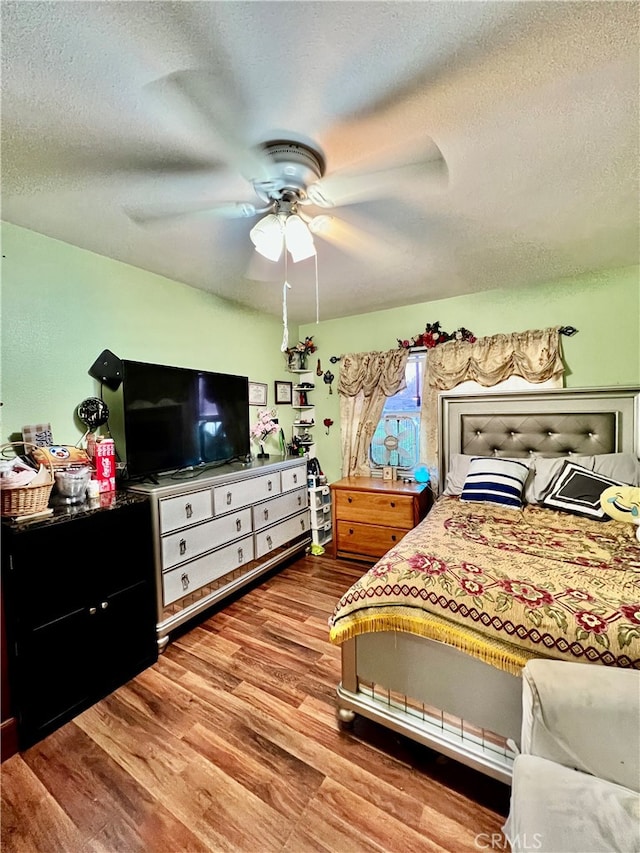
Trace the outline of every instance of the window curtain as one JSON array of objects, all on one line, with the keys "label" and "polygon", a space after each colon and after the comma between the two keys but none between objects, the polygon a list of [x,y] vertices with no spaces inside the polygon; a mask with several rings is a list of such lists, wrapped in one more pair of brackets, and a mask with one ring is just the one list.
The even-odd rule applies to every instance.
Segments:
[{"label": "window curtain", "polygon": [[392,396],[406,387],[405,369],[409,354],[407,349],[396,348],[390,351],[349,354],[342,356],[338,391],[340,402],[340,418],[342,449],[342,466],[343,476],[370,476],[369,449],[372,438],[381,416],[386,398]]},{"label": "window curtain", "polygon": [[532,383],[551,382],[552,387],[562,387],[564,371],[560,340],[560,326],[540,330],[532,330],[508,334],[500,334],[479,339],[472,343],[461,341],[450,341],[429,350],[425,362],[424,386],[421,414],[421,457],[430,469],[438,469],[438,398],[441,391],[451,390],[461,383],[472,380],[485,387],[492,387],[512,376],[519,376]]}]

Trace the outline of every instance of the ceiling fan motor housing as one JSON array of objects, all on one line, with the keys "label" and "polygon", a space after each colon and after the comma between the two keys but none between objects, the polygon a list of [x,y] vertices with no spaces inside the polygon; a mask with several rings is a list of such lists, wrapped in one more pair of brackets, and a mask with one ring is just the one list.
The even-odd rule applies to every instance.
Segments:
[{"label": "ceiling fan motor housing", "polygon": [[325,162],[323,156],[317,151],[305,145],[284,140],[266,142],[261,146],[266,156],[274,164],[273,179],[265,181],[254,181],[253,185],[257,196],[265,202],[281,200],[305,199],[307,186],[321,178],[325,171]]}]

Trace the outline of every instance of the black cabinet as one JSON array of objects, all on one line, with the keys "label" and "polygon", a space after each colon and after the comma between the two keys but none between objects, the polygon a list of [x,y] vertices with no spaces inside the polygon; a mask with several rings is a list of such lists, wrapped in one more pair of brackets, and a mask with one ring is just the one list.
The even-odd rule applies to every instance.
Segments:
[{"label": "black cabinet", "polygon": [[96,508],[58,509],[53,518],[27,524],[3,523],[2,550],[13,699],[17,717],[20,748],[28,747],[153,663],[158,655],[155,628],[155,596],[150,509],[149,502],[128,494],[111,496],[111,505]]}]

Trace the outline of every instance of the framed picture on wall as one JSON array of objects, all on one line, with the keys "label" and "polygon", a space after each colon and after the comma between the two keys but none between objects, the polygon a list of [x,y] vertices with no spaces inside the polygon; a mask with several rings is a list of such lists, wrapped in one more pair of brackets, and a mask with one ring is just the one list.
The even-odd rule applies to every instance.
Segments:
[{"label": "framed picture on wall", "polygon": [[267,389],[268,387],[266,383],[260,383],[249,381],[248,385],[249,399],[249,405],[266,406],[267,402]]},{"label": "framed picture on wall", "polygon": [[293,383],[289,381],[280,381],[276,380],[274,384],[275,390],[275,404],[278,405],[292,404],[293,394]]}]

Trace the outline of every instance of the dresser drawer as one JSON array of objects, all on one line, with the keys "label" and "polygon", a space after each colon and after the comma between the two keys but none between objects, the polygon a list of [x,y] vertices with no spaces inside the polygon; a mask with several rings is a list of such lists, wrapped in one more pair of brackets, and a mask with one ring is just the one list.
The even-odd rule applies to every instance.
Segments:
[{"label": "dresser drawer", "polygon": [[374,525],[389,525],[395,527],[410,529],[414,526],[414,500],[411,495],[379,494],[362,491],[336,489],[335,494],[335,507],[334,514],[336,519],[367,523]]},{"label": "dresser drawer", "polygon": [[292,491],[253,507],[253,530],[257,531],[293,514],[303,509],[307,506],[307,491],[305,486],[303,488]]},{"label": "dresser drawer", "polygon": [[310,521],[308,509],[306,511],[294,517],[281,522],[255,534],[255,553],[256,559],[266,556],[271,552],[302,534],[308,532],[310,528]]},{"label": "dresser drawer", "polygon": [[163,573],[162,578],[164,607],[194,592],[204,585],[251,561],[254,557],[253,538],[250,536],[170,571]]},{"label": "dresser drawer", "polygon": [[276,471],[272,474],[249,479],[234,483],[215,487],[213,491],[214,499],[214,509],[215,515],[220,515],[231,511],[239,507],[246,506],[280,493],[280,472]]},{"label": "dresser drawer", "polygon": [[161,532],[164,533],[211,518],[213,514],[211,489],[201,490],[177,497],[164,499],[159,502]]},{"label": "dresser drawer", "polygon": [[284,492],[303,486],[306,488],[307,480],[306,470],[307,472],[306,461],[304,464],[296,467],[285,469],[281,471],[281,490]]},{"label": "dresser drawer", "polygon": [[162,570],[166,569],[177,564],[181,563],[248,533],[252,531],[251,508],[247,508],[167,536],[162,538]]},{"label": "dresser drawer", "polygon": [[343,552],[371,557],[376,559],[382,556],[402,539],[408,531],[406,529],[382,527],[346,521],[338,521],[336,527],[336,548],[338,553]]}]

